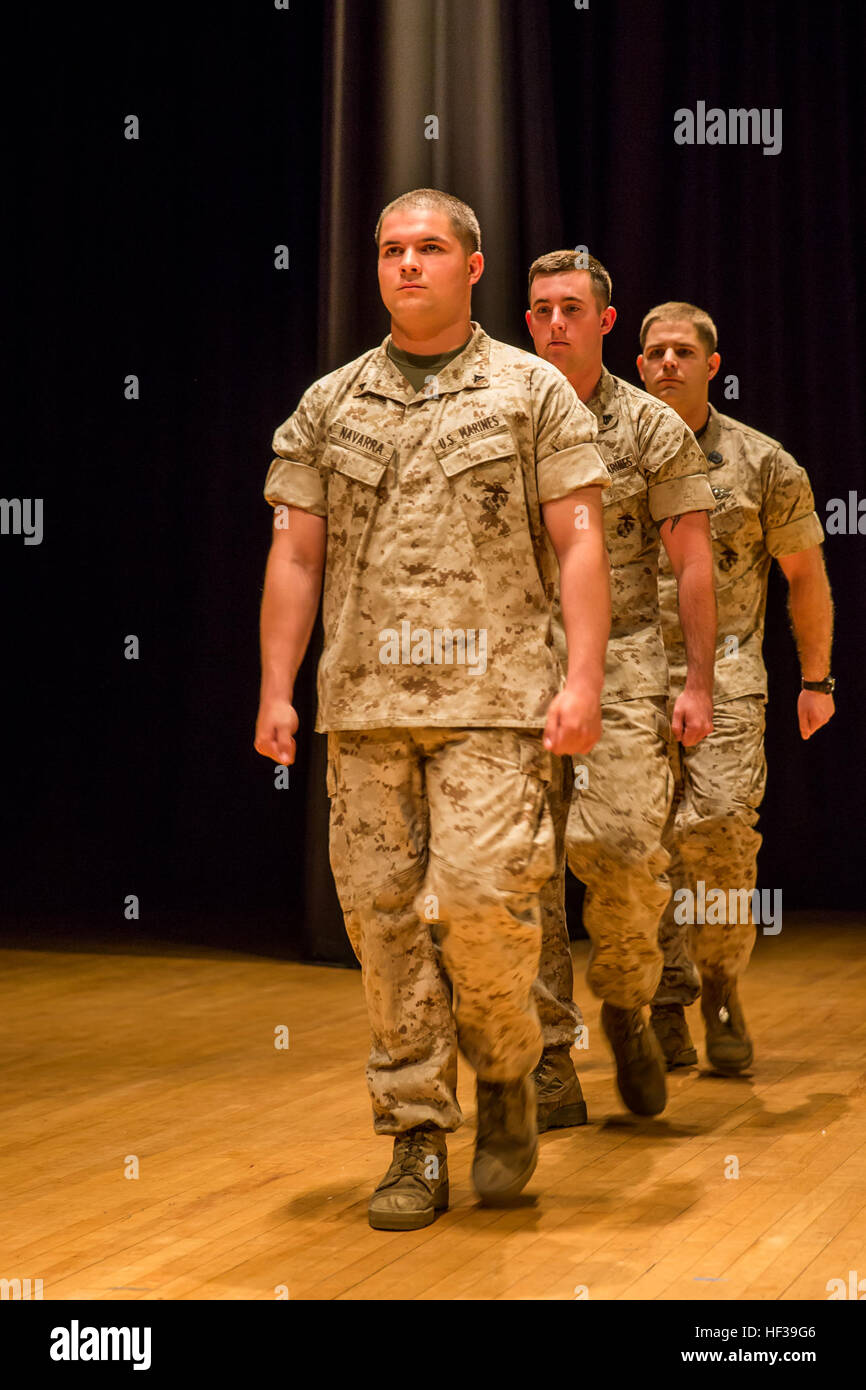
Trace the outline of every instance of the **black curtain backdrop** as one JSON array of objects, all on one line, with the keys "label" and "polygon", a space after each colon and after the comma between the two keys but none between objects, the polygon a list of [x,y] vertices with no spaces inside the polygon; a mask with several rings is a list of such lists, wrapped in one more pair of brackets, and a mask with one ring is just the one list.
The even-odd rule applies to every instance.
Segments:
[{"label": "black curtain backdrop", "polygon": [[[652,302],[681,297],[708,307],[719,325],[723,365],[713,399],[719,407],[779,439],[809,470],[822,520],[830,497],[866,496],[859,330],[863,317],[864,138],[859,96],[866,41],[862,7],[838,3],[737,3],[670,7],[633,0],[594,0],[582,11],[569,0],[293,0],[288,10],[262,3],[30,10],[10,59],[18,84],[6,125],[15,238],[7,293],[11,319],[3,496],[44,498],[43,543],[0,535],[6,602],[2,825],[3,929],[34,942],[99,926],[122,943],[136,928],[123,914],[127,894],[140,898],[139,927],[154,935],[337,962],[351,962],[328,866],[323,737],[313,735],[315,650],[299,679],[299,756],[285,791],[252,746],[258,683],[257,619],[271,515],[261,495],[273,431],[313,379],[381,340],[389,327],[376,287],[373,229],[382,204],[411,186],[438,185],[467,200],[480,215],[487,266],[473,309],[489,333],[530,349],[523,319],[527,265],[542,251],[585,243],[611,270],[619,319],[606,344],[607,365],[634,381],[638,323]],[[829,536],[825,550],[837,607],[837,718],[807,745],[796,733],[797,663],[778,575],[771,586],[766,645],[771,693],[760,884],[784,889],[784,908],[862,908],[866,734],[859,714],[866,634],[866,534]],[[783,109],[783,151],[674,144],[674,111],[709,106]],[[735,373],[740,399],[724,401],[720,381]],[[579,889],[571,883],[571,930],[579,932]],[[127,635],[140,639],[139,660],[123,658]],[[124,119],[139,117],[140,139],[124,139]],[[140,399],[124,399],[127,375],[139,377]],[[276,246],[288,247],[289,269],[275,268]]]}]

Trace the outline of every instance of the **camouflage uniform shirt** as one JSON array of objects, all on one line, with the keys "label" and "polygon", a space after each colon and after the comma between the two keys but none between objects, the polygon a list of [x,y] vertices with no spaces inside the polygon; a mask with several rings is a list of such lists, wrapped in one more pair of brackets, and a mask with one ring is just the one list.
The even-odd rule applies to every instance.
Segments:
[{"label": "camouflage uniform shirt", "polygon": [[[772,557],[796,553],[822,543],[824,537],[807,474],[777,441],[711,408],[708,423],[698,442],[708,460],[715,505],[710,517],[718,610],[714,700],[718,702],[749,695],[767,695],[767,680],[762,651],[768,580]],[[665,552],[660,555],[659,587],[665,642],[670,666],[672,689],[676,694],[684,685],[686,673],[685,651],[676,602],[676,584]]]},{"label": "camouflage uniform shirt", "polygon": [[[612,623],[607,652],[603,704],[668,694],[669,680],[659,608],[658,581],[659,525],[664,519],[692,511],[709,510],[715,505],[707,477],[707,463],[691,431],[671,408],[603,368],[597,387],[587,404],[598,422],[598,444],[606,459],[611,482],[603,495],[605,535],[611,564]],[[557,606],[557,644],[564,661],[564,636]]]},{"label": "camouflage uniform shirt", "polygon": [[563,684],[552,631],[551,606],[558,576],[556,557],[542,520],[541,504],[608,481],[604,462],[595,444],[596,422],[558,371],[535,356],[492,339],[474,322],[472,339],[428,387],[417,393],[387,355],[389,340],[313,384],[273,438],[275,455],[263,489],[268,502],[301,508],[328,520],[323,602],[324,647],[318,670],[318,730],[343,730],[407,726],[539,728],[544,724],[548,705]]}]

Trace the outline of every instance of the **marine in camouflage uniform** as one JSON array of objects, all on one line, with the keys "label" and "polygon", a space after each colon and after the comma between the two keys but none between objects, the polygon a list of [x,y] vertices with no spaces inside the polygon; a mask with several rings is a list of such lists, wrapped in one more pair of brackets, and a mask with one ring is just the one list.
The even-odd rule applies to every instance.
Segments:
[{"label": "marine in camouflage uniform", "polygon": [[[610,303],[610,276],[595,258],[564,251],[541,256],[530,269],[530,305],[526,320],[538,351],[557,363],[596,418],[611,481],[603,499],[605,535],[611,566],[612,623],[606,658],[602,739],[554,786],[554,819],[563,829],[558,841],[557,870],[542,892],[543,937],[539,974],[534,991],[544,1031],[544,1054],[536,1075],[540,1125],[557,1127],[585,1122],[585,1105],[567,1049],[583,1023],[573,996],[573,975],[564,908],[564,860],[587,887],[582,918],[592,943],[587,979],[594,993],[603,999],[602,1025],[615,1053],[618,1087],[627,1106],[638,1113],[657,1114],[666,1103],[662,1058],[645,1025],[642,1009],[651,1000],[663,967],[657,929],[670,892],[666,872],[668,855],[661,841],[674,787],[666,750],[672,734],[667,705],[669,683],[658,606],[657,561],[661,524],[671,518],[670,534],[683,515],[708,511],[714,506],[705,460],[691,433],[674,411],[607,371],[602,364],[602,339],[616,318]],[[703,552],[702,585],[712,613],[709,548],[705,530],[688,543],[688,554]],[[712,679],[711,644],[703,655],[708,681]],[[710,703],[708,687],[702,703],[708,720]]]},{"label": "marine in camouflage uniform", "polygon": [[[587,979],[594,993],[623,1009],[639,1008],[651,1000],[663,964],[657,941],[659,920],[668,900],[667,855],[661,840],[674,786],[667,755],[670,734],[667,668],[660,626],[655,558],[659,545],[659,525],[665,518],[713,506],[705,465],[693,437],[674,412],[605,369],[587,405],[596,418],[612,482],[603,496],[605,533],[611,564],[612,619],[603,696],[604,735],[592,752],[574,761],[576,775],[564,839],[570,868],[587,887],[582,919],[593,944]],[[545,1046],[564,1042],[574,1026],[567,983],[568,936],[559,901],[564,866],[543,894],[546,924],[537,999],[544,1000]]]},{"label": "marine in camouflage uniform", "polygon": [[[456,1096],[458,1044],[483,1082],[510,1083],[527,1077],[542,1051],[542,1037],[531,993],[540,947],[539,891],[554,871],[554,829],[547,795],[555,760],[540,742],[548,707],[563,683],[550,623],[559,566],[542,517],[542,504],[608,481],[593,419],[555,369],[529,354],[491,339],[473,322],[471,340],[436,376],[435,390],[416,389],[390,357],[391,339],[315,383],[277,433],[264,495],[271,504],[300,508],[328,520],[323,611],[325,642],[318,670],[318,730],[327,731],[332,867],[352,946],[361,963],[372,1037],[367,1073],[376,1133],[396,1135],[424,1126],[453,1131],[463,1120]],[[453,1008],[437,952],[454,987]]]},{"label": "marine in camouflage uniform", "polygon": [[[673,893],[685,888],[696,893],[698,880],[713,888],[751,890],[755,887],[757,855],[762,836],[755,828],[766,784],[764,741],[767,678],[762,653],[769,572],[773,558],[791,555],[823,543],[823,533],[807,474],[779,442],[709,407],[709,419],[698,440],[708,461],[715,503],[711,518],[718,613],[713,732],[695,748],[670,747],[678,794],[664,837],[672,861],[668,870]],[[665,964],[653,1005],[690,1005],[701,993],[701,974],[736,980],[748,963],[757,933],[750,913],[742,920],[688,924],[675,920],[679,899],[672,897],[663,915],[660,934]],[[660,555],[659,593],[673,698],[685,678],[685,652],[676,607],[676,587],[666,555]]]},{"label": "marine in camouflage uniform", "polygon": [[[715,325],[703,309],[672,301],[649,311],[642,324],[639,370],[651,392],[674,405],[681,417],[696,427],[699,444],[708,461],[715,506],[710,518],[718,611],[713,730],[696,748],[671,744],[670,757],[677,787],[663,842],[669,851],[672,894],[659,930],[665,963],[650,1015],[669,1068],[698,1061],[683,1012],[700,994],[709,1062],[716,1070],[733,1074],[746,1070],[754,1056],[737,990],[757,934],[750,906],[761,836],[755,828],[766,782],[764,737],[767,679],[762,654],[768,579],[772,558],[777,558],[791,584],[791,615],[804,669],[817,684],[800,694],[800,730],[806,738],[832,715],[832,679],[827,680],[833,607],[819,551],[823,535],[807,474],[778,441],[718,412],[708,402],[708,385],[720,365]],[[667,557],[660,552],[659,589],[672,699],[682,687],[686,672],[685,649],[677,613],[675,584]]]}]

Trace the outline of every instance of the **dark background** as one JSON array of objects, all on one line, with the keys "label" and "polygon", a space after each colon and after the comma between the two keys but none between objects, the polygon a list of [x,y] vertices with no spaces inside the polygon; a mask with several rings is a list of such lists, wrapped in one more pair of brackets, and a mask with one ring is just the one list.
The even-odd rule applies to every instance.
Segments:
[{"label": "dark background", "polygon": [[[862,7],[839,3],[647,4],[640,0],[595,0],[582,12],[568,0],[362,0],[239,4],[31,8],[7,60],[17,88],[5,125],[15,242],[10,258],[4,497],[44,497],[45,535],[40,547],[0,536],[4,579],[4,684],[10,700],[2,746],[3,929],[37,943],[56,931],[128,933],[123,897],[140,895],[142,928],[155,935],[338,961],[351,961],[329,874],[322,738],[312,734],[314,661],[308,657],[297,695],[302,724],[289,790],[275,791],[273,767],[252,750],[258,681],[257,618],[272,513],[261,497],[273,432],[312,380],[384,338],[389,326],[376,289],[373,229],[382,204],[411,186],[438,185],[468,201],[480,215],[487,266],[473,309],[490,334],[530,348],[523,321],[526,267],[542,251],[585,243],[611,270],[619,319],[605,349],[610,369],[633,380],[639,321],[651,303],[681,297],[708,308],[718,323],[723,362],[715,404],[781,440],[809,471],[822,520],[830,497],[866,494],[860,328],[864,315],[862,70],[866,41]],[[830,536],[825,550],[837,607],[837,718],[807,746],[796,733],[798,669],[778,573],[771,587],[766,643],[771,695],[760,885],[783,887],[785,909],[861,907],[866,730],[860,709],[866,633],[866,535]],[[773,158],[756,147],[677,147],[674,110],[696,105],[783,108],[783,150]],[[740,400],[724,402],[720,382],[730,372],[739,378]],[[124,400],[126,374],[140,376],[141,400]],[[125,635],[140,637],[140,660],[124,660]],[[571,930],[579,932],[579,889],[571,880]],[[140,140],[124,140],[124,116],[140,118]],[[290,269],[274,269],[275,245],[289,245]],[[439,116],[439,141],[423,138],[426,115]]]}]

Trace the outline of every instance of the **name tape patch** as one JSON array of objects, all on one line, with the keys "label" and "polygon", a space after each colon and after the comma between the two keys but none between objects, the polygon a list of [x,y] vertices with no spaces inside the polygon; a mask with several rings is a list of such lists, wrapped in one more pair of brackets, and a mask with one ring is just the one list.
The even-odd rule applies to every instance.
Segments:
[{"label": "name tape patch", "polygon": [[455,425],[453,429],[436,441],[436,449],[440,452],[471,440],[500,432],[505,426],[499,415],[493,414],[478,420],[472,420],[460,425]]},{"label": "name tape patch", "polygon": [[636,462],[630,454],[608,464],[608,471],[613,475],[626,471],[635,467]]},{"label": "name tape patch", "polygon": [[337,421],[329,427],[329,437],[335,442],[356,450],[381,462],[390,460],[394,452],[393,446],[347,424]]}]

